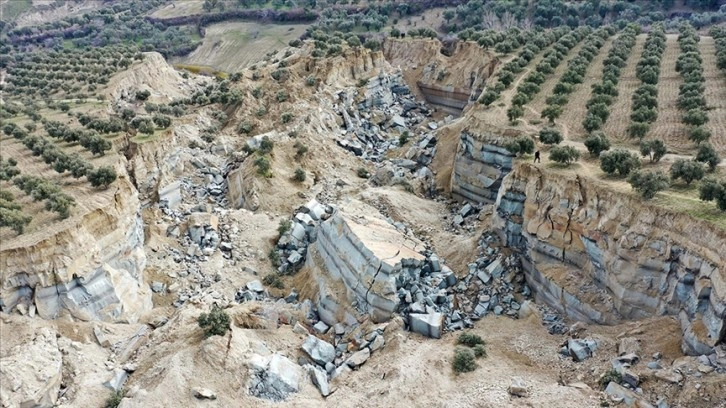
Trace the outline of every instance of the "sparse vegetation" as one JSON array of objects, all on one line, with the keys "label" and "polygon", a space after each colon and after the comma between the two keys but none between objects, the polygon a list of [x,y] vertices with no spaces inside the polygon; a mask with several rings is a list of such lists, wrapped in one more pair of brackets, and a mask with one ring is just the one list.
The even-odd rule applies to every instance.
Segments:
[{"label": "sparse vegetation", "polygon": [[600,166],[603,171],[609,175],[613,175],[617,173],[621,177],[629,175],[632,171],[640,167],[640,159],[634,154],[622,149],[616,149],[611,151],[600,153]]},{"label": "sparse vegetation", "polygon": [[654,163],[658,162],[667,152],[666,146],[662,140],[658,139],[652,139],[654,140],[642,141],[640,144],[640,152],[643,157],[649,157],[651,162]]},{"label": "sparse vegetation", "polygon": [[610,382],[614,382],[618,384],[622,384],[622,376],[619,371],[618,372],[615,368],[611,369],[602,376],[599,381],[601,389],[605,389]]},{"label": "sparse vegetation", "polygon": [[274,272],[268,275],[267,275],[263,278],[263,282],[264,284],[277,289],[284,289],[284,284],[279,274]]},{"label": "sparse vegetation", "polygon": [[580,155],[578,150],[572,146],[554,146],[550,151],[549,157],[552,161],[569,166],[573,162],[579,160]]},{"label": "sparse vegetation", "polygon": [[357,169],[357,175],[358,177],[366,179],[370,177],[370,174],[367,169],[361,167]]},{"label": "sparse vegetation", "polygon": [[458,374],[460,373],[473,372],[477,367],[475,354],[471,349],[462,347],[458,347],[455,349],[453,362],[452,364],[454,372]]},{"label": "sparse vegetation", "polygon": [[592,132],[586,139],[584,143],[590,154],[595,157],[598,157],[601,153],[610,149],[610,143],[607,137],[603,133],[599,132]]},{"label": "sparse vegetation", "polygon": [[105,403],[104,408],[118,408],[122,401],[124,396],[124,392],[121,390],[117,391],[115,391],[106,399]]},{"label": "sparse vegetation", "polygon": [[714,171],[716,167],[721,161],[721,159],[714,148],[710,143],[703,143],[698,146],[698,149],[695,158],[696,161],[704,163],[709,167],[709,171]]},{"label": "sparse vegetation", "polygon": [[479,336],[475,334],[466,332],[459,335],[457,339],[457,344],[464,345],[470,347],[474,347],[478,345],[485,345],[485,341]]},{"label": "sparse vegetation", "polygon": [[520,154],[529,154],[533,153],[535,148],[535,144],[533,140],[529,137],[525,136],[521,136],[505,143],[503,147],[509,151],[516,156]]},{"label": "sparse vegetation", "polygon": [[726,181],[713,178],[707,178],[702,181],[699,190],[699,198],[704,201],[715,201],[718,208],[722,211],[726,211]]},{"label": "sparse vegetation", "polygon": [[643,198],[647,200],[652,199],[660,191],[667,189],[670,185],[668,177],[661,171],[654,171],[639,170],[632,172],[628,178],[628,181],[631,185],[641,196]]},{"label": "sparse vegetation", "polygon": [[688,186],[693,181],[702,179],[705,175],[705,171],[704,167],[701,163],[691,160],[677,159],[670,168],[671,180],[682,179]]},{"label": "sparse vegetation", "polygon": [[228,314],[218,306],[214,305],[209,313],[202,313],[197,320],[199,327],[203,329],[206,337],[210,337],[215,335],[224,336],[229,329],[230,322],[230,318]]},{"label": "sparse vegetation", "polygon": [[305,181],[306,179],[306,173],[303,169],[298,167],[299,168],[296,168],[294,173],[293,180],[300,183]]},{"label": "sparse vegetation", "polygon": [[558,131],[554,129],[550,128],[545,128],[539,131],[539,136],[540,142],[549,145],[558,144],[562,142],[563,138],[562,134]]}]

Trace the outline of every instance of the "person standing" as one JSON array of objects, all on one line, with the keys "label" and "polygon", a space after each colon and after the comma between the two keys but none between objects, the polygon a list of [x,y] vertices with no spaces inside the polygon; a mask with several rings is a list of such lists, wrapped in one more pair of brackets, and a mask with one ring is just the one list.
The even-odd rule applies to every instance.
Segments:
[{"label": "person standing", "polygon": [[534,162],[536,163],[540,163],[540,152],[541,151],[537,150],[534,155]]}]

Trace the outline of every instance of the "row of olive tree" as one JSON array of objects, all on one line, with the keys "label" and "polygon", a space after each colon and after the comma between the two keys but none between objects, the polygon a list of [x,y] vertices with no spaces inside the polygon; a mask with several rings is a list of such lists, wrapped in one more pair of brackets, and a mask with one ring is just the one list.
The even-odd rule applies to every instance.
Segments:
[{"label": "row of olive tree", "polygon": [[514,81],[516,75],[522,72],[527,65],[545,48],[549,46],[571,31],[568,27],[561,27],[554,30],[546,31],[539,33],[526,44],[517,57],[513,59],[503,66],[497,75],[497,81],[493,86],[488,88],[482,95],[478,102],[488,106],[499,98],[500,93],[511,86]]},{"label": "row of olive tree", "polygon": [[584,77],[586,70],[605,42],[606,39],[615,32],[615,27],[608,26],[599,29],[587,37],[583,46],[576,57],[569,61],[567,69],[560,78],[553,90],[553,95],[546,100],[547,105],[541,113],[542,118],[547,118],[552,122],[563,112],[564,106],[568,103],[570,94],[574,91],[576,86],[584,81]]},{"label": "row of olive tree", "polygon": [[708,140],[711,136],[709,131],[703,126],[709,121],[704,93],[705,89],[705,80],[699,46],[700,36],[690,24],[684,23],[679,28],[680,33],[678,39],[681,52],[676,62],[676,71],[679,72],[684,81],[680,86],[677,101],[678,108],[684,112],[681,119],[683,123],[689,126],[689,139],[698,144]]},{"label": "row of olive tree", "polygon": [[657,85],[660,75],[660,68],[662,56],[665,49],[665,42],[666,38],[663,25],[655,25],[647,37],[640,60],[636,66],[636,77],[641,81],[641,85],[637,88],[632,97],[632,105],[630,118],[631,122],[628,128],[628,132],[631,137],[643,138],[648,132],[652,123],[655,121],[658,115]]},{"label": "row of olive tree", "polygon": [[617,87],[622,70],[625,66],[628,58],[635,43],[636,37],[640,30],[639,26],[631,24],[625,28],[614,42],[603,63],[602,78],[601,82],[593,85],[591,98],[587,101],[587,113],[582,126],[590,133],[601,128],[609,117],[610,111],[610,106],[618,95]]}]

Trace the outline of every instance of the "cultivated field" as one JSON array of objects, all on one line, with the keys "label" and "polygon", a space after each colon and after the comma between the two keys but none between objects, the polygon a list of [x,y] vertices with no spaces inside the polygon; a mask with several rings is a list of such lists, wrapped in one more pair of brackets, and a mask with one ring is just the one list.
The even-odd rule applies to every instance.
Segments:
[{"label": "cultivated field", "polygon": [[708,108],[708,112],[709,122],[705,125],[712,135],[710,141],[722,156],[726,156],[726,77],[723,70],[719,70],[716,64],[714,39],[711,37],[702,37],[699,46],[703,60],[705,83],[705,90],[704,94]]},{"label": "cultivated field", "polygon": [[587,69],[583,83],[579,84],[569,98],[569,102],[565,106],[562,114],[557,121],[563,129],[563,135],[568,138],[574,140],[584,140],[587,133],[582,124],[582,120],[586,117],[587,109],[586,103],[590,99],[592,92],[592,85],[600,82],[602,75],[603,63],[617,36],[612,36],[605,41],[597,54],[591,62]]},{"label": "cultivated field", "polygon": [[630,122],[630,115],[632,107],[632,96],[635,90],[640,86],[641,82],[636,76],[636,66],[640,60],[644,47],[647,34],[641,34],[636,38],[636,42],[626,62],[627,65],[622,69],[618,85],[618,95],[611,107],[610,116],[601,129],[613,143],[620,143],[633,142],[627,133],[627,129]]},{"label": "cultivated field", "polygon": [[663,55],[660,72],[660,79],[657,86],[658,90],[658,117],[651,127],[650,131],[646,138],[659,138],[663,140],[671,151],[682,154],[687,154],[693,152],[693,143],[688,140],[687,127],[680,121],[683,114],[676,104],[679,93],[679,86],[684,82],[675,68],[676,61],[681,52],[677,40],[678,35],[668,34],[666,42],[666,48]]},{"label": "cultivated field", "polygon": [[200,14],[204,12],[203,8],[204,0],[184,0],[182,1],[172,1],[167,5],[155,10],[151,13],[149,15],[156,18],[170,18],[196,14]]},{"label": "cultivated field", "polygon": [[278,51],[288,46],[290,41],[299,37],[308,25],[294,24],[287,25],[279,24],[262,24],[250,22],[226,22],[208,26],[201,46],[187,56],[174,58],[170,62],[184,64],[210,66],[229,73],[238,71],[264,58],[266,54]]}]

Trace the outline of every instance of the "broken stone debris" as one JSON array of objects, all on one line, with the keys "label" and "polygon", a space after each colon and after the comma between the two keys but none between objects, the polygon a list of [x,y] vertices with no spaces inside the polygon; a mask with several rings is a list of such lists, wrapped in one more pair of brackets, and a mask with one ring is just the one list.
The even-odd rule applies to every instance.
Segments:
[{"label": "broken stone debris", "polygon": [[274,354],[267,356],[254,355],[249,361],[250,374],[249,391],[251,395],[258,397],[275,401],[280,401],[286,399],[290,393],[296,393],[299,389],[299,383],[302,376],[302,370],[299,366],[280,354]]},{"label": "broken stone debris", "polygon": [[333,345],[312,335],[309,334],[302,346],[302,348],[311,359],[323,367],[328,363],[334,361],[336,354],[335,349]]}]

